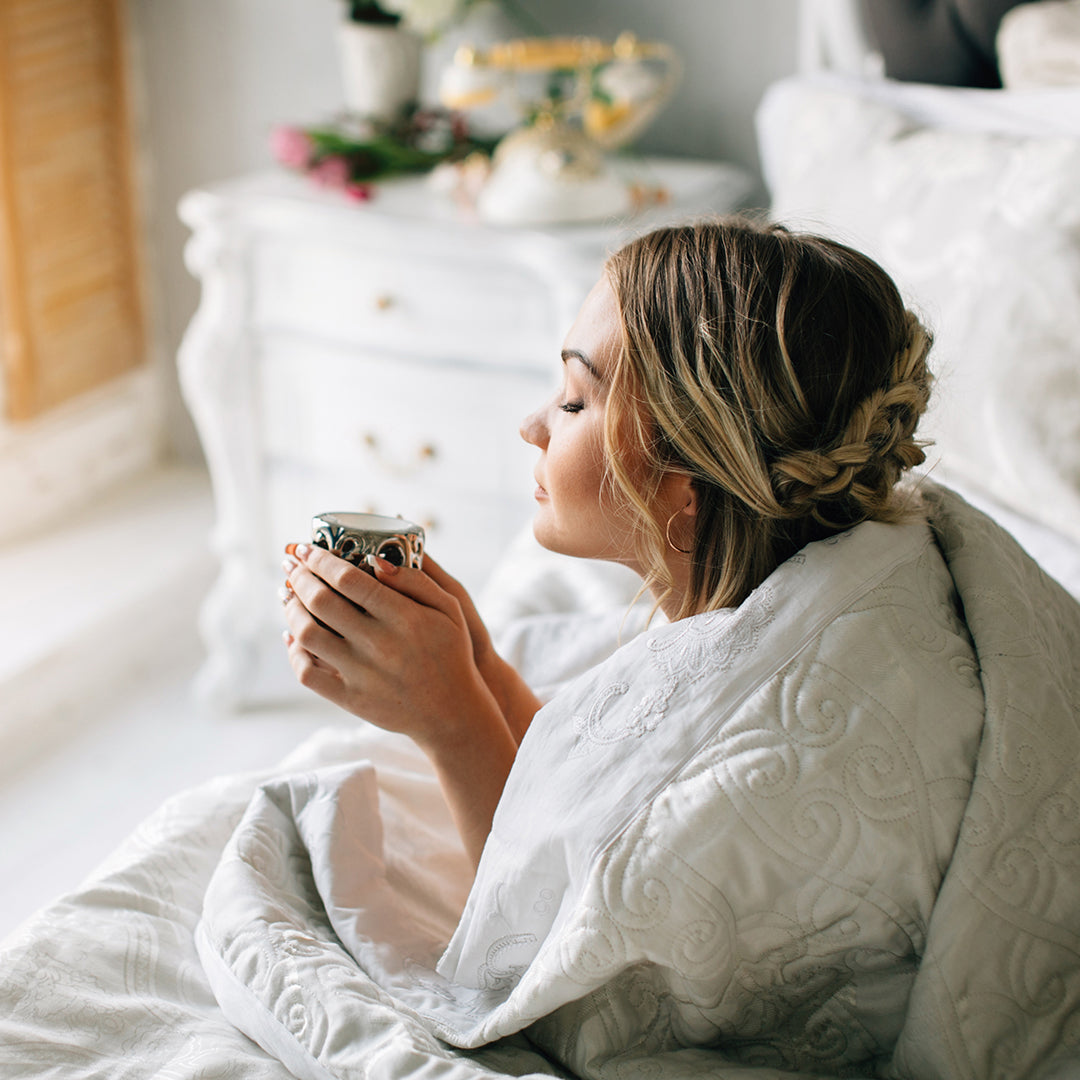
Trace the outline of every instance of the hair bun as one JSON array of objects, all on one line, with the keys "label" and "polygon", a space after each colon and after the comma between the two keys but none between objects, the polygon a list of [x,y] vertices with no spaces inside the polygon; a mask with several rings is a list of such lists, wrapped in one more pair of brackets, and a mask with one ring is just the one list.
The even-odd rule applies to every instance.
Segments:
[{"label": "hair bun", "polygon": [[846,429],[831,447],[793,451],[776,460],[769,469],[773,487],[783,517],[811,516],[824,525],[834,526],[873,517],[886,521],[893,487],[904,471],[925,461],[924,442],[913,437],[918,422],[927,407],[932,379],[926,360],[933,339],[912,312],[905,312],[906,338],[892,365],[889,384],[868,396],[857,406]]}]

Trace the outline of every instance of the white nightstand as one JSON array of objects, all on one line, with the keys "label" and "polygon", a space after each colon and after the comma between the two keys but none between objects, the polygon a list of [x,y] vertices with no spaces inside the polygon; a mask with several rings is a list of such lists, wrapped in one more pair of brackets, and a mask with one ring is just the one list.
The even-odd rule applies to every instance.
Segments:
[{"label": "white nightstand", "polygon": [[670,192],[669,202],[635,218],[598,225],[526,229],[494,228],[463,220],[457,209],[418,178],[384,183],[371,203],[358,205],[288,173],[257,175],[194,191],[181,200],[180,215],[194,232],[187,249],[188,267],[202,282],[202,301],[180,348],[182,388],[202,441],[213,480],[220,575],[202,610],[202,629],[208,652],[201,689],[220,704],[237,705],[290,692],[294,685],[281,641],[283,619],[278,598],[284,544],[307,538],[313,513],[349,509],[401,515],[426,525],[432,555],[475,592],[507,542],[531,516],[535,451],[518,439],[518,423],[556,384],[560,341],[608,253],[631,236],[663,223],[735,209],[753,187],[747,173],[723,164],[647,158],[624,166]]}]

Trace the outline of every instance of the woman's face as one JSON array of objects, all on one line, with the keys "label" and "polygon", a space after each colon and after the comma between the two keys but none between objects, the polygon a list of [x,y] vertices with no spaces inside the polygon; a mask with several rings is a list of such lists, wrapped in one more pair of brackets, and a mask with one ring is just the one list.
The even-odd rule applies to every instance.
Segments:
[{"label": "woman's face", "polygon": [[605,277],[591,290],[567,335],[562,352],[562,385],[557,395],[525,419],[520,429],[523,438],[542,452],[535,471],[537,512],[534,522],[534,535],[545,548],[565,554],[635,565],[632,539],[609,484],[605,484],[604,419],[608,390],[620,341],[620,325],[616,298]]}]

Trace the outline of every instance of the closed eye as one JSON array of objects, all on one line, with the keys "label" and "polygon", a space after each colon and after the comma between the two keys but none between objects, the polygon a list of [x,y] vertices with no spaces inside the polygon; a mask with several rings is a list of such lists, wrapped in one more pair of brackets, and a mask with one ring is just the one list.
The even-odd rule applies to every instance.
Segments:
[{"label": "closed eye", "polygon": [[581,412],[584,408],[584,401],[565,402],[559,406],[560,410],[566,413],[575,414]]}]

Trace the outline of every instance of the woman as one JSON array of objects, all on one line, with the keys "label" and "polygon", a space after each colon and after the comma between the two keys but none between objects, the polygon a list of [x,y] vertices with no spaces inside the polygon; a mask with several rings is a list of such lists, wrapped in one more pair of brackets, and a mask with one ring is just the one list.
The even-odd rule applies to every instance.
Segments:
[{"label": "woman", "polygon": [[[619,251],[585,302],[562,350],[563,384],[558,396],[525,420],[520,434],[542,452],[537,474],[535,536],[543,546],[564,554],[623,563],[639,573],[669,620],[737,604],[781,563],[805,545],[867,519],[897,521],[904,509],[893,488],[902,472],[925,457],[912,435],[929,398],[928,337],[881,268],[849,247],[783,230],[731,223],[657,232]],[[468,850],[478,862],[514,752],[540,703],[510,667],[499,659],[467,593],[429,557],[425,574],[373,559],[374,579],[316,547],[301,545],[286,559],[289,656],[299,682],[360,717],[414,737],[434,763]]]},{"label": "woman", "polygon": [[[1049,1062],[1076,1065],[1080,994],[1075,828],[1079,625],[1078,606],[999,529],[950,493],[928,486],[917,496],[897,483],[924,456],[914,433],[929,400],[928,335],[879,266],[844,245],[771,227],[721,222],[656,231],[614,254],[566,337],[561,391],[524,422],[522,436],[538,448],[535,536],[548,549],[634,568],[665,617],[566,684],[544,706],[494,648],[467,594],[431,560],[420,573],[373,560],[373,577],[309,545],[287,561],[287,644],[299,682],[374,724],[411,736],[431,761],[475,871],[467,901],[448,923],[423,902],[439,885],[401,892],[410,874],[387,866],[413,836],[408,799],[375,795],[369,767],[337,825],[297,827],[317,845],[381,817],[338,871],[314,851],[321,900],[366,983],[347,1024],[362,1056],[367,1000],[391,1000],[447,1045],[477,1048],[522,1031],[551,1059],[580,1076],[772,1076],[771,1067],[816,1075],[1025,1076]],[[235,859],[206,898],[206,942],[222,957],[256,957],[268,972],[293,968],[318,933],[281,952],[280,907],[271,903],[262,931],[233,903]],[[308,782],[270,801],[301,819],[339,800]],[[273,847],[280,830],[275,808],[256,834]],[[289,1039],[333,1026],[306,1022]],[[247,955],[231,943],[253,936]]]}]

